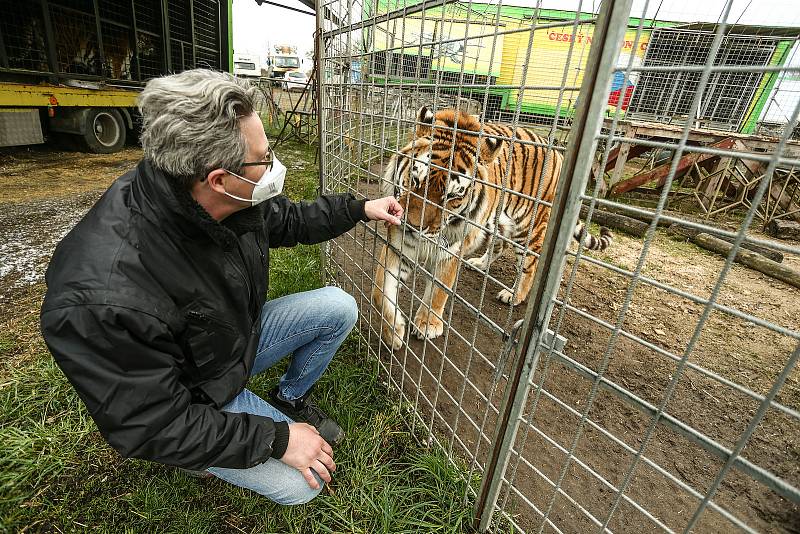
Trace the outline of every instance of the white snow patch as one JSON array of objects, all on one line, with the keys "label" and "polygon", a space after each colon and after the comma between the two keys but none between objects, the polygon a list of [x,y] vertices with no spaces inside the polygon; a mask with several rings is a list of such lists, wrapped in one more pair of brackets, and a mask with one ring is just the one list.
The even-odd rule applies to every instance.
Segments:
[{"label": "white snow patch", "polygon": [[15,290],[38,282],[43,279],[49,260],[57,244],[86,213],[98,196],[94,194],[87,198],[85,194],[78,198],[65,201],[41,201],[22,203],[4,207],[4,212],[0,217],[0,302],[5,302]]}]

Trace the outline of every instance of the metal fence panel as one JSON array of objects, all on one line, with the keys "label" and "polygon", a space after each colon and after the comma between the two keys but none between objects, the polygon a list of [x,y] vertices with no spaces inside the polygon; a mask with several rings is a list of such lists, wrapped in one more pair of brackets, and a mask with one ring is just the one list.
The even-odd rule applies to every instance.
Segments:
[{"label": "metal fence panel", "polygon": [[800,30],[738,24],[727,1],[715,23],[677,23],[671,3],[602,2],[599,10],[562,11],[512,3],[445,0],[324,0],[318,13],[321,184],[323,192],[349,192],[362,199],[395,194],[407,210],[402,227],[364,224],[324,246],[325,276],[354,295],[359,303],[361,341],[380,364],[383,384],[406,406],[411,426],[422,443],[443,449],[468,480],[463,500],[474,504],[480,530],[537,532],[778,530],[796,528],[800,499],[797,444],[800,439],[800,249],[796,241],[774,239],[800,218],[800,143],[794,140],[800,109],[796,101],[784,121],[763,134],[777,81],[800,72],[790,61]]},{"label": "metal fence panel", "polygon": [[3,0],[0,4],[0,68],[25,81],[47,73],[49,78],[98,80],[107,79],[118,83],[138,85],[169,70],[176,72],[193,68],[221,69],[227,65],[226,48],[221,26],[225,24],[224,6],[217,0],[56,0],[26,3]]}]

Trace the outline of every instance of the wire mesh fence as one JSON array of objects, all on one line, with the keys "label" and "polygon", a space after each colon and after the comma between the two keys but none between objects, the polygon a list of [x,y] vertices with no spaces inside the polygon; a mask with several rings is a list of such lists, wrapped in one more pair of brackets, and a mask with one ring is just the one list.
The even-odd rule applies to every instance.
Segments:
[{"label": "wire mesh fence", "polygon": [[22,76],[41,74],[57,75],[63,80],[86,79],[139,84],[168,70],[176,72],[197,67],[219,69],[227,63],[220,25],[223,16],[219,0],[52,0],[27,4],[2,0],[0,6],[0,69]]},{"label": "wire mesh fence", "polygon": [[[381,379],[406,407],[417,439],[445,451],[469,483],[463,498],[475,506],[475,524],[482,530],[535,532],[640,531],[779,531],[798,527],[800,415],[800,245],[788,237],[800,221],[796,168],[800,163],[800,144],[794,139],[800,106],[774,88],[800,71],[791,59],[799,28],[746,25],[732,15],[730,1],[707,22],[691,20],[668,2],[602,2],[599,9],[557,10],[492,1],[326,0],[318,11],[322,191],[348,191],[363,199],[395,194],[406,210],[401,227],[366,224],[326,245],[323,257],[327,276],[359,300],[361,340],[381,365]],[[785,121],[769,111],[780,99]]]}]

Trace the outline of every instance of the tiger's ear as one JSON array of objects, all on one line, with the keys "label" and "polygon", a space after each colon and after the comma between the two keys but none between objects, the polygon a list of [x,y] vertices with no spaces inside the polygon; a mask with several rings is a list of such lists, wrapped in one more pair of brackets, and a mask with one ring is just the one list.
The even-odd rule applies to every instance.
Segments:
[{"label": "tiger's ear", "polygon": [[480,144],[480,148],[479,159],[482,164],[487,165],[493,162],[497,157],[502,147],[502,140],[495,137],[485,137]]},{"label": "tiger's ear", "polygon": [[417,113],[417,120],[416,137],[422,137],[430,135],[432,129],[431,126],[435,120],[435,114],[426,106],[422,106]]}]

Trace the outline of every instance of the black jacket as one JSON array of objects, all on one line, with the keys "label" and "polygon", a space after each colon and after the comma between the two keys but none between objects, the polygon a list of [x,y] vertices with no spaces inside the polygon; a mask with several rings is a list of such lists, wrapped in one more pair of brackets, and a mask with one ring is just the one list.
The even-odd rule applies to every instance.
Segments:
[{"label": "black jacket", "polygon": [[40,317],[43,336],[53,356],[78,393],[104,437],[120,454],[193,469],[210,467],[247,468],[284,453],[288,439],[288,426],[264,417],[223,412],[219,409],[243,390],[252,368],[260,332],[259,315],[267,294],[269,247],[317,243],[339,236],[364,219],[364,202],[349,195],[322,196],[313,203],[292,203],[282,195],[236,213],[219,224],[169,178],[145,161],[117,180],[56,248],[46,274],[47,290]]}]

